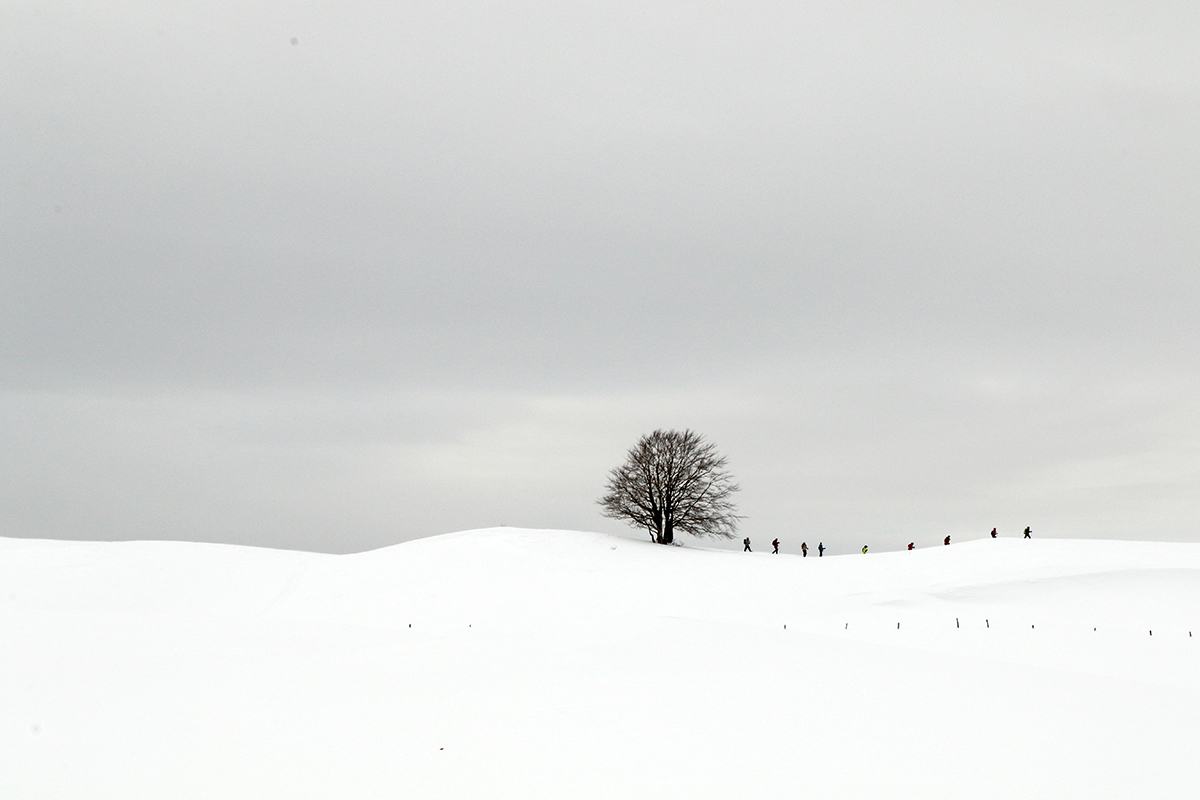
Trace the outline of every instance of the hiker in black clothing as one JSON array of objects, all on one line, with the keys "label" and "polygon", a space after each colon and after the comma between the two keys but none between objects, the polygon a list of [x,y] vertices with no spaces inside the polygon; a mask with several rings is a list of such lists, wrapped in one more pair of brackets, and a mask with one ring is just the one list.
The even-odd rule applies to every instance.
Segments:
[{"label": "hiker in black clothing", "polygon": [[806,543],[802,542],[801,548],[802,550],[802,557],[806,557],[807,555],[808,548]]},{"label": "hiker in black clothing", "polygon": [[994,527],[991,532],[991,538],[997,538],[997,529]]},{"label": "hiker in black clothing", "polygon": [[744,547],[744,552],[751,552],[750,540],[747,536],[743,541]]},{"label": "hiker in black clothing", "polygon": [[773,549],[773,554],[778,554],[779,550],[779,546],[780,542],[777,538],[772,541]]},{"label": "hiker in black clothing", "polygon": [[819,557],[823,557],[824,547],[823,542],[820,542],[818,546],[818,551]]},{"label": "hiker in black clothing", "polygon": [[1031,528],[1027,526],[1024,531],[1024,535],[1023,538],[1029,539],[1033,538],[1031,536]]}]

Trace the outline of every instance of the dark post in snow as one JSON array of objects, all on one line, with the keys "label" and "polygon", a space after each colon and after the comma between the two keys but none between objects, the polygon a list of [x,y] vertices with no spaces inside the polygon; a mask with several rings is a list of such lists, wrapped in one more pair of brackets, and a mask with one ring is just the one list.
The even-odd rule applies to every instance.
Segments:
[{"label": "dark post in snow", "polygon": [[733,538],[740,519],[731,498],[739,488],[725,469],[727,459],[717,453],[715,446],[693,431],[656,431],[641,438],[627,453],[626,461],[609,473],[605,495],[597,501],[602,507],[602,514],[646,529],[654,542],[671,545],[676,530],[696,536]]}]

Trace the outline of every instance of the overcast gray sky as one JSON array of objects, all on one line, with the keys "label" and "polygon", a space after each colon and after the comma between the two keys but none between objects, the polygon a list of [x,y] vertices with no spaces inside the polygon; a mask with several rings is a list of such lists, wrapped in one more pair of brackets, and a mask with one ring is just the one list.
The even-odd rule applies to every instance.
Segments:
[{"label": "overcast gray sky", "polygon": [[9,0],[0,17],[0,536],[95,539],[170,538],[347,552],[455,530],[501,524],[620,531],[595,505],[607,473],[641,434],[658,427],[694,428],[718,444],[743,487],[744,530],[754,541],[883,549],[1034,528],[1036,535],[1200,541],[1200,3],[546,2],[158,2]]}]

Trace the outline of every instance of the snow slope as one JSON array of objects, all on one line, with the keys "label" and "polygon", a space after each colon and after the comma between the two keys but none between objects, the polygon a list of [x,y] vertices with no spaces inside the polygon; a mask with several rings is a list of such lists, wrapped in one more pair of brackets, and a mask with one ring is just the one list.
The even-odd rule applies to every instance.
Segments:
[{"label": "snow slope", "polygon": [[448,534],[363,554],[337,556],[188,543],[81,543],[0,539],[0,798],[492,798],[1180,798],[1200,789],[1200,545],[1102,541],[984,540],[920,551],[820,558],[667,547],[594,533],[497,529]]}]

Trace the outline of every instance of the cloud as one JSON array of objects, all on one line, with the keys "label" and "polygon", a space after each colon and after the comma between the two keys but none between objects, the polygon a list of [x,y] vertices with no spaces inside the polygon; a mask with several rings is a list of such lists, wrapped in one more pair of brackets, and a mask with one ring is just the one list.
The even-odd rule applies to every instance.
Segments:
[{"label": "cloud", "polygon": [[[665,4],[280,5],[273,3],[141,6],[80,1],[54,7],[15,6],[0,12],[5,188],[0,198],[0,389],[8,409],[0,467],[24,488],[5,528],[25,535],[182,536],[342,549],[503,519],[588,527],[596,478],[644,427],[693,425],[739,451],[751,520],[787,526],[814,507],[813,525],[856,539],[902,515],[945,527],[1033,504],[1064,531],[1118,534],[1147,519],[1161,535],[1183,536],[1191,453],[1200,289],[1196,131],[1200,73],[1197,12],[1174,5],[1045,8],[1038,4]],[[1090,483],[1127,506],[1053,505],[1046,496]],[[162,480],[152,499],[138,501],[140,484]],[[1132,414],[1109,397],[1139,395]]]}]

